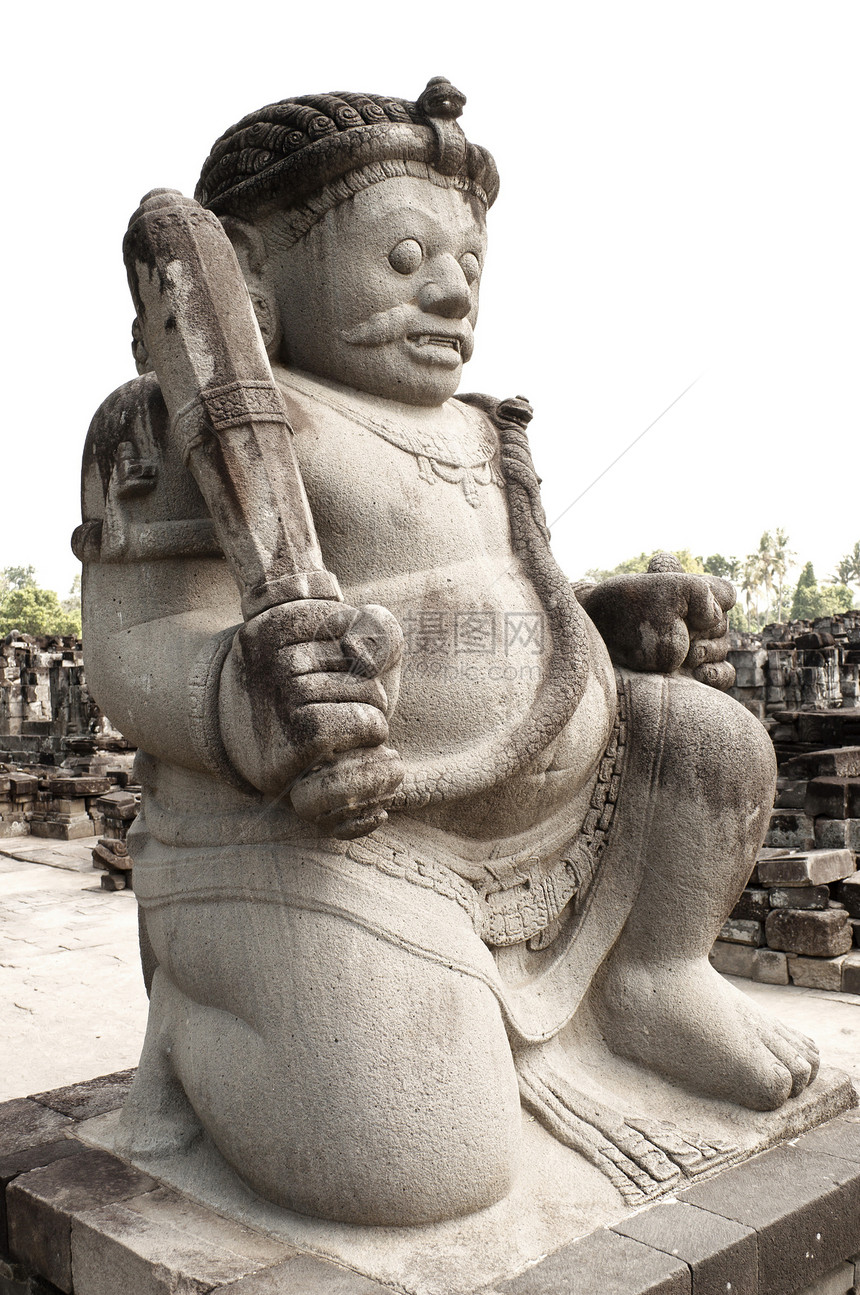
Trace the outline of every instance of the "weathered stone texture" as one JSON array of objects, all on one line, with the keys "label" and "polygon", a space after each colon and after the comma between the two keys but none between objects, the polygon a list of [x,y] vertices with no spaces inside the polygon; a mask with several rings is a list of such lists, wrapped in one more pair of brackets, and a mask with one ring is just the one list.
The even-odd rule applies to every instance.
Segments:
[{"label": "weathered stone texture", "polygon": [[829,958],[847,952],[852,944],[852,933],[846,912],[831,909],[821,912],[806,910],[790,910],[774,909],[766,921],[767,943],[772,948],[811,957]]}]

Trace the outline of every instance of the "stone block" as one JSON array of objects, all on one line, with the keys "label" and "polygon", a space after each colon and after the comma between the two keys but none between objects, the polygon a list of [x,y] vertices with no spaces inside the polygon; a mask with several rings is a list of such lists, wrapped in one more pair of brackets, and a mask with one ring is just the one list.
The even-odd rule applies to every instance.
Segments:
[{"label": "stone block", "polygon": [[758,1279],[758,1259],[756,1233],[751,1229],[715,1214],[681,1202],[672,1202],[654,1206],[613,1226],[612,1230],[683,1260],[691,1269],[693,1295],[724,1295],[727,1290],[734,1295],[757,1295]]},{"label": "stone block", "polygon": [[764,930],[764,925],[762,921],[754,921],[731,918],[724,923],[718,938],[722,941],[750,946],[755,948],[759,947],[765,943]]},{"label": "stone block", "polygon": [[722,974],[752,978],[757,950],[750,946],[741,945],[717,940],[710,952],[709,957],[712,966]]},{"label": "stone block", "polygon": [[11,1257],[30,1267],[65,1292],[71,1292],[71,1218],[75,1215],[154,1189],[156,1185],[152,1179],[106,1152],[89,1150],[22,1175],[7,1189],[7,1221]]},{"label": "stone block", "polygon": [[30,826],[32,835],[43,839],[74,840],[87,838],[96,834],[96,830],[93,820],[86,814],[72,817],[68,823],[59,818],[38,821],[33,820]]},{"label": "stone block", "polygon": [[791,779],[780,776],[777,780],[777,792],[775,802],[775,808],[785,808],[803,810],[805,801],[807,783],[806,779]]},{"label": "stone block", "polygon": [[836,897],[844,904],[850,916],[854,918],[860,919],[860,873],[855,873],[841,881],[834,891]]},{"label": "stone block", "polygon": [[55,796],[66,796],[83,797],[100,796],[111,791],[111,783],[109,779],[104,777],[82,776],[61,777],[50,778],[49,787]]},{"label": "stone block", "polygon": [[119,891],[128,888],[129,874],[125,872],[106,872],[100,878],[100,885],[102,889],[109,891]]},{"label": "stone block", "polygon": [[129,1069],[87,1081],[33,1095],[32,1100],[75,1120],[84,1120],[117,1109],[122,1106],[129,1092],[136,1070]]},{"label": "stone block", "polygon": [[801,811],[792,809],[775,809],[772,813],[768,832],[765,838],[765,844],[770,847],[800,850],[811,850],[814,845],[814,826],[811,818]]},{"label": "stone block", "polygon": [[49,1109],[32,1098],[20,1098],[0,1104],[0,1156],[7,1156],[55,1141],[64,1135],[64,1130],[72,1125],[71,1118]]},{"label": "stone block", "polygon": [[761,689],[765,687],[767,680],[763,669],[757,665],[740,662],[736,665],[734,659],[730,662],[735,665],[736,675],[735,687],[742,689]]},{"label": "stone block", "polygon": [[87,804],[86,799],[82,797],[70,798],[54,796],[46,796],[46,805],[50,814],[69,816],[78,816],[87,813]]},{"label": "stone block", "polygon": [[12,772],[9,776],[10,795],[12,799],[22,799],[35,797],[38,787],[38,777],[18,772]]},{"label": "stone block", "polygon": [[726,1171],[706,1183],[696,1185],[679,1193],[679,1199],[755,1230],[758,1235],[758,1295],[790,1295],[833,1271],[835,1257],[854,1256],[860,1249],[860,1162],[784,1145]]},{"label": "stone block", "polygon": [[136,817],[139,808],[138,799],[135,794],[125,790],[116,790],[98,798],[95,802],[94,808],[106,818],[130,821]]},{"label": "stone block", "polygon": [[860,711],[853,709],[828,709],[811,712],[807,711],[798,712],[797,727],[799,741],[813,747],[830,749],[836,747],[856,744],[860,735]]},{"label": "stone block", "polygon": [[773,909],[765,924],[768,947],[774,949],[813,958],[831,958],[845,953],[851,948],[853,936],[846,910],[829,909],[822,911],[787,909]]},{"label": "stone block", "polygon": [[848,777],[822,776],[814,779],[808,783],[804,807],[806,814],[812,817],[822,816],[829,819],[860,818],[860,777]]},{"label": "stone block", "polygon": [[841,959],[842,967],[841,987],[842,992],[860,995],[860,950],[852,950]]},{"label": "stone block", "polygon": [[777,951],[766,948],[762,948],[755,951],[752,972],[752,979],[760,983],[785,985],[789,983],[789,974],[787,956],[784,952]]},{"label": "stone block", "polygon": [[769,887],[824,885],[846,878],[856,871],[856,865],[852,851],[840,849],[832,850],[810,850],[790,851],[764,859],[760,858],[757,863],[757,873],[761,883]]},{"label": "stone block", "polygon": [[395,1291],[371,1279],[309,1255],[302,1254],[276,1266],[264,1269],[229,1286],[218,1287],[211,1295],[396,1295]]},{"label": "stone block", "polygon": [[843,976],[843,960],[842,956],[831,958],[807,957],[788,954],[787,959],[789,975],[792,983],[800,987],[839,992],[842,988]]},{"label": "stone block", "polygon": [[802,886],[773,887],[768,892],[770,906],[774,908],[785,908],[823,910],[827,908],[831,899],[831,894],[828,886]]},{"label": "stone block", "polygon": [[[799,1136],[793,1144],[800,1150],[817,1154],[828,1154],[860,1165],[860,1123],[854,1118],[837,1117]],[[855,1117],[860,1113],[856,1109],[850,1113]]]},{"label": "stone block", "polygon": [[4,1155],[0,1155],[0,1254],[8,1252],[8,1235],[6,1205],[6,1190],[10,1183],[22,1174],[51,1164],[55,1161],[80,1153],[81,1145],[75,1138],[63,1137],[56,1141],[45,1143]]},{"label": "stone block", "polygon": [[766,889],[747,887],[742,893],[730,916],[731,919],[752,921],[761,923],[765,920],[770,907],[769,894]]},{"label": "stone block", "polygon": [[813,751],[794,757],[781,766],[780,775],[790,779],[801,778],[806,780],[822,777],[860,777],[860,744]]},{"label": "stone block", "polygon": [[501,1295],[594,1295],[598,1292],[602,1295],[692,1295],[691,1273],[687,1264],[672,1256],[614,1231],[597,1231],[555,1252],[513,1279],[495,1283],[493,1290]]},{"label": "stone block", "polygon": [[[222,1220],[222,1240],[216,1239],[217,1216],[211,1215],[211,1232],[203,1237],[191,1229],[172,1226],[170,1201],[174,1194],[159,1192],[164,1208],[148,1218],[130,1203],[114,1203],[75,1215],[71,1227],[71,1248],[75,1295],[116,1295],[119,1291],[140,1295],[174,1295],[179,1290],[188,1295],[205,1295],[218,1286],[231,1286],[241,1278],[281,1258],[290,1248],[267,1239],[227,1220]],[[248,1244],[260,1252],[269,1251],[265,1258],[250,1257],[238,1236],[245,1231],[251,1239]]]},{"label": "stone block", "polygon": [[860,818],[830,819],[819,817],[814,820],[816,844],[823,848],[846,848],[855,853],[860,852]]}]

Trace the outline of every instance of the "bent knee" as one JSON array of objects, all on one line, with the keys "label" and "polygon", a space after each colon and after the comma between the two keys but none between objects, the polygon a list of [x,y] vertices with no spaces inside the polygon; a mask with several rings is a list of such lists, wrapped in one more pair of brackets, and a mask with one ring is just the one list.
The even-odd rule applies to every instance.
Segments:
[{"label": "bent knee", "polygon": [[[489,987],[474,977],[375,942],[373,974],[364,976],[360,995],[353,980],[328,982],[318,966],[310,984],[254,1029],[228,1013],[186,1001],[185,1012],[177,1027],[171,1059],[198,1116],[222,1154],[254,1191],[286,1209],[335,1221],[400,1227],[467,1215],[507,1196],[517,1167],[522,1117],[514,1065],[498,1004]],[[292,989],[301,990],[305,978],[297,974]]]},{"label": "bent knee", "polygon": [[772,801],[776,769],[774,750],[766,729],[752,713],[730,696],[685,676],[630,676],[634,743],[662,750],[662,781],[707,787],[713,800],[759,803],[763,798]]}]

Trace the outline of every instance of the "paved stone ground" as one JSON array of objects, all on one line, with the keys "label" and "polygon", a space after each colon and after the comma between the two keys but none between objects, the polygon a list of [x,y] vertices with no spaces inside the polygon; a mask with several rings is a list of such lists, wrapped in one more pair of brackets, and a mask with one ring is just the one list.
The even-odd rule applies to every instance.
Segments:
[{"label": "paved stone ground", "polygon": [[148,1008],[138,960],[136,903],[132,893],[102,891],[98,873],[92,869],[91,849],[94,841],[53,842],[26,837],[0,841],[0,1102],[130,1067],[138,1062]]},{"label": "paved stone ground", "polygon": [[[63,843],[23,838],[0,840],[0,1101],[39,1092],[128,1068],[137,1063],[145,1027],[147,1003],[138,961],[136,903],[132,892],[104,892],[91,865],[92,840]],[[737,979],[737,987],[816,1040],[826,1060],[848,1071],[860,1089],[860,997],[787,986],[773,986]]]}]

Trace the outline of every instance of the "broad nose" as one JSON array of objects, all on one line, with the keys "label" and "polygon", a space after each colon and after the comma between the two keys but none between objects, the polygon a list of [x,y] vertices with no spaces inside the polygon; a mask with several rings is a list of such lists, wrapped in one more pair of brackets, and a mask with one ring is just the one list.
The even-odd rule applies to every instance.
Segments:
[{"label": "broad nose", "polygon": [[424,312],[447,318],[462,319],[469,315],[472,307],[471,291],[461,267],[453,255],[447,254],[433,259],[427,266],[427,278],[418,291],[417,303]]}]

